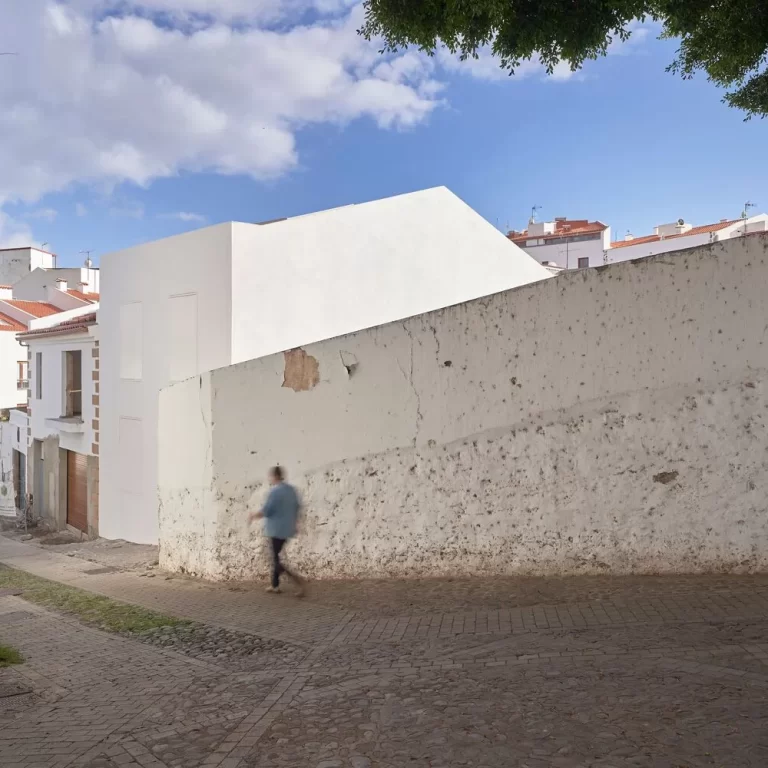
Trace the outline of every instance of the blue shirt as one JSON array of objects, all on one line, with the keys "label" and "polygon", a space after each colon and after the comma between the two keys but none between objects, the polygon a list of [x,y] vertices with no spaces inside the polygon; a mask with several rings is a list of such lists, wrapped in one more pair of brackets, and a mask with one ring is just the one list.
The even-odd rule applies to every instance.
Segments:
[{"label": "blue shirt", "polygon": [[301,504],[298,494],[293,486],[286,483],[281,483],[271,488],[262,511],[265,519],[265,535],[270,538],[289,539],[296,535],[298,517]]}]

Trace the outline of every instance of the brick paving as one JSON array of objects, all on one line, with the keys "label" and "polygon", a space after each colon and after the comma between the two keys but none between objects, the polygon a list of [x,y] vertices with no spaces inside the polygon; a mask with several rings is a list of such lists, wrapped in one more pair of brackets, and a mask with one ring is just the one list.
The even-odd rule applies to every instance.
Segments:
[{"label": "brick paving", "polygon": [[761,576],[670,577],[649,579],[477,580],[317,585],[307,600],[265,595],[254,587],[204,584],[125,571],[93,573],[93,565],[0,539],[0,561],[42,576],[216,626],[278,640],[265,659],[217,657],[211,661],[84,627],[73,619],[38,608],[13,595],[0,596],[0,640],[22,650],[26,664],[0,671],[0,767],[5,768],[116,768],[123,765],[163,768],[451,768],[458,766],[497,768],[754,767],[768,765],[768,578]]}]

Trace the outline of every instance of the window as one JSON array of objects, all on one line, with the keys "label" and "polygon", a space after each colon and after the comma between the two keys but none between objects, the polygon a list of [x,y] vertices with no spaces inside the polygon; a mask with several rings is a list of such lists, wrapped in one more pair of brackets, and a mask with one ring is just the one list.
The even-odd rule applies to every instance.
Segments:
[{"label": "window", "polygon": [[64,352],[65,393],[64,413],[64,417],[77,417],[82,416],[82,353],[79,351],[68,351]]},{"label": "window", "polygon": [[42,400],[42,352],[37,352],[35,356],[35,387],[36,393],[35,395],[37,400]]},{"label": "window", "polygon": [[578,268],[580,269],[584,269],[589,267],[589,258],[587,257],[579,257],[578,260]]},{"label": "window", "polygon": [[17,365],[18,369],[17,382],[17,390],[26,390],[29,388],[28,373],[28,361],[18,361]]}]

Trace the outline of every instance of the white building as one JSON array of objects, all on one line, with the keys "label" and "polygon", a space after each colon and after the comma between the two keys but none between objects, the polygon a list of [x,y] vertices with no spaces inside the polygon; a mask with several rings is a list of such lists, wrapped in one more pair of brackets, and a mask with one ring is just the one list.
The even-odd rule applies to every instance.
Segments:
[{"label": "white building", "polygon": [[[11,426],[5,418],[26,420],[26,414],[16,409],[26,409],[28,398],[29,368],[28,350],[17,338],[17,334],[25,331],[39,319],[53,317],[68,311],[92,307],[98,299],[99,272],[89,264],[81,268],[55,268],[56,256],[33,248],[18,248],[0,251],[0,273],[7,279],[14,280],[13,284],[0,284],[0,472],[7,482],[6,493],[0,487],[0,514],[15,514],[15,502],[24,501],[26,492],[26,467],[23,457],[26,452],[26,422],[23,426],[25,451],[20,453],[15,444],[22,425]],[[8,487],[13,487],[15,499],[7,493]],[[76,281],[74,287],[68,282],[68,278]]]},{"label": "white building", "polygon": [[681,219],[674,223],[660,225],[654,228],[654,234],[636,237],[628,232],[624,240],[611,243],[606,253],[606,263],[626,261],[672,251],[677,251],[745,235],[765,231],[768,227],[768,214],[761,214],[750,217],[729,220],[724,219],[719,222],[695,227]]},{"label": "white building", "polygon": [[26,483],[26,463],[28,436],[28,420],[26,412],[20,409],[5,410],[0,420],[0,517],[15,518],[17,507],[23,509],[25,505],[27,488]]},{"label": "white building", "polygon": [[96,323],[98,303],[36,320],[17,338],[30,349],[30,398],[28,410],[30,445],[28,453],[28,486],[34,497],[34,514],[56,529],[71,528],[91,536],[98,534],[98,444],[99,438],[97,393],[99,369],[98,327]]},{"label": "white building", "polygon": [[527,230],[509,232],[507,236],[514,244],[526,251],[532,258],[550,268],[554,272],[564,269],[572,269],[598,266],[603,264],[605,250],[610,247],[611,230],[609,226],[599,221],[577,220],[570,220],[566,218],[556,218],[552,221],[538,222],[530,220]]},{"label": "white building", "polygon": [[[99,323],[101,340],[101,407],[101,461],[100,535],[153,544],[158,538],[157,452],[158,393],[163,386],[217,368],[458,303],[550,277],[548,270],[535,262],[447,189],[438,188],[265,224],[224,223],[102,257],[103,286]],[[264,472],[263,462],[254,463],[254,478]],[[290,461],[290,457],[270,457],[272,461]]]},{"label": "white building", "polygon": [[33,247],[12,248],[0,249],[0,284],[11,286],[23,278],[32,271],[39,268],[46,269],[54,268],[56,264],[56,256],[52,254]]}]

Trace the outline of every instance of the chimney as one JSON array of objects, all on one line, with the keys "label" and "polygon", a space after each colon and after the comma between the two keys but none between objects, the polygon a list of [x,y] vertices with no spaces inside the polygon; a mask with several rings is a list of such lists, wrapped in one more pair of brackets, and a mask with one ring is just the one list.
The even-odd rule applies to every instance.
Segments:
[{"label": "chimney", "polygon": [[632,233],[628,232],[627,232],[624,237],[624,241],[631,241],[634,239],[634,235]]},{"label": "chimney", "polygon": [[65,293],[68,289],[68,285],[67,280],[59,277],[56,281],[56,288]]}]

